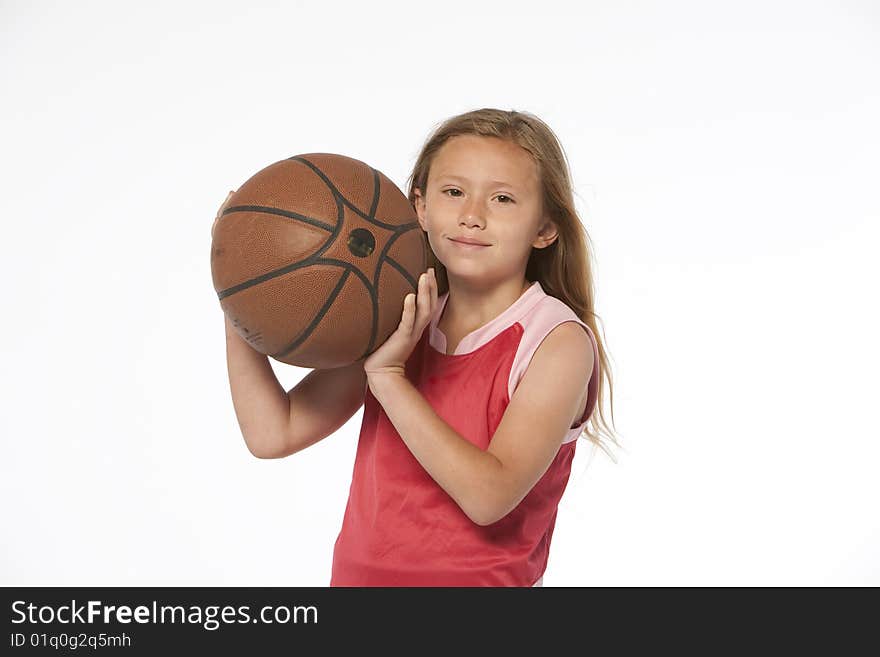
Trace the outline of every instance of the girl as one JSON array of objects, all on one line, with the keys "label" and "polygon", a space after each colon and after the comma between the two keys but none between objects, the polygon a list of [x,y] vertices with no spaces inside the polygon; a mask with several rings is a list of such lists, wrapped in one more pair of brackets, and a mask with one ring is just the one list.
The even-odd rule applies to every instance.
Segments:
[{"label": "girl", "polygon": [[[251,349],[227,323],[227,354],[234,407],[248,447],[258,457],[281,457],[298,451],[334,432],[365,405],[348,502],[334,551],[330,586],[540,586],[560,499],[566,487],[578,437],[583,433],[601,448],[600,429],[616,442],[602,415],[603,375],[612,385],[604,348],[596,336],[590,257],[584,230],[575,211],[569,173],[561,146],[550,128],[533,114],[484,108],[448,119],[435,130],[422,149],[409,180],[408,194],[430,245],[429,270],[419,278],[418,293],[406,296],[398,329],[365,360],[335,370],[313,370],[288,394],[279,386],[266,357]],[[600,422],[592,418],[598,404]]]}]

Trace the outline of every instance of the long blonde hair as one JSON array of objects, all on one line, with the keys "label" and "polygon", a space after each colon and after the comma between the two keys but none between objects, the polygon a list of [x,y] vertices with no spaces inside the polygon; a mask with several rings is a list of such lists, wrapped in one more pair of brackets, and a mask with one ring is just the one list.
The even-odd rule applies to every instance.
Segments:
[{"label": "long blonde hair", "polygon": [[[558,227],[558,238],[549,246],[542,249],[533,249],[527,264],[526,277],[529,281],[539,281],[546,293],[563,301],[591,328],[596,339],[600,362],[597,405],[581,435],[606,452],[613,461],[614,456],[601,439],[604,433],[615,445],[620,446],[606,420],[603,408],[607,384],[613,426],[613,397],[610,367],[603,338],[597,329],[598,316],[594,310],[594,288],[591,263],[590,239],[576,211],[568,162],[558,139],[548,125],[531,113],[484,108],[451,117],[435,128],[421,149],[407,183],[410,203],[416,203],[415,188],[425,197],[429,170],[436,153],[450,138],[461,135],[473,135],[500,138],[518,145],[530,153],[538,165],[542,185],[544,210]],[[448,291],[448,280],[445,267],[436,257],[429,245],[429,267],[434,267],[440,295]]]}]

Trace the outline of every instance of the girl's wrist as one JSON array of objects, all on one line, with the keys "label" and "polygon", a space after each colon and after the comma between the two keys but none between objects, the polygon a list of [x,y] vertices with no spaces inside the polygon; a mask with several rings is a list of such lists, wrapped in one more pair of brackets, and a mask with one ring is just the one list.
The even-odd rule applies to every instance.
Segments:
[{"label": "girl's wrist", "polygon": [[386,366],[373,370],[365,370],[368,380],[379,380],[389,376],[396,376],[405,377],[405,368],[402,366]]}]

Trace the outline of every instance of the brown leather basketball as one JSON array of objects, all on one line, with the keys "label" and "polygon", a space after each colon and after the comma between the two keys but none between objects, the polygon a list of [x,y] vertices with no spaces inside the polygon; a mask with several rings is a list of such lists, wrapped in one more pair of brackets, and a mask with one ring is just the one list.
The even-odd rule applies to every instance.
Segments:
[{"label": "brown leather basketball", "polygon": [[391,180],[362,161],[329,152],[299,155],[272,164],[253,175],[230,197],[214,230],[211,252],[212,279],[221,305],[237,332],[256,350],[284,363],[307,368],[336,368],[366,357],[385,342],[400,322],[405,295],[417,291],[417,279],[427,268],[427,243],[411,202]]}]

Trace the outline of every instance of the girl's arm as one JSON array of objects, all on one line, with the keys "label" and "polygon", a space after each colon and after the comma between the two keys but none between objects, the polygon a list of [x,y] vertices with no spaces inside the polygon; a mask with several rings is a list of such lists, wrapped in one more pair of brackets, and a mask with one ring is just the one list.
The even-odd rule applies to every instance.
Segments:
[{"label": "girl's arm", "polygon": [[363,404],[366,388],[366,375],[361,361],[336,369],[313,369],[290,392],[285,392],[275,375],[267,356],[253,349],[234,329],[226,317],[226,335],[228,374],[234,408],[245,443],[252,454],[259,458],[280,458],[298,452],[332,434],[347,421]]},{"label": "girl's arm", "polygon": [[537,349],[511,400],[497,429],[485,451],[466,440],[438,415],[415,387],[401,373],[368,374],[368,385],[408,448],[433,479],[450,495],[474,523],[489,526],[513,510],[543,475],[553,460],[569,428],[579,419],[583,406],[584,393],[593,368],[594,355],[592,341],[583,328],[573,322],[565,322],[551,331]]}]

